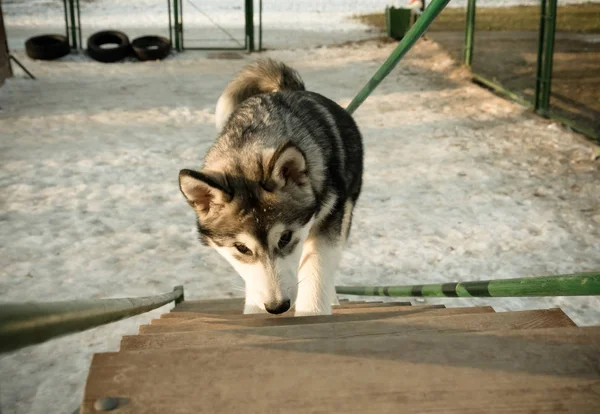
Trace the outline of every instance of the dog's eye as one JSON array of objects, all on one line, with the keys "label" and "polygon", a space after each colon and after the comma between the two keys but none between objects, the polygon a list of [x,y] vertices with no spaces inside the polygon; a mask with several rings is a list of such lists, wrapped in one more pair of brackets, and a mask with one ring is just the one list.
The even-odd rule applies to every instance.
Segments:
[{"label": "dog's eye", "polygon": [[281,249],[288,245],[291,240],[292,236],[292,232],[288,230],[283,233],[282,234],[278,242],[278,246],[280,250]]},{"label": "dog's eye", "polygon": [[252,254],[251,250],[241,243],[235,243],[234,246],[241,254],[248,255]]}]

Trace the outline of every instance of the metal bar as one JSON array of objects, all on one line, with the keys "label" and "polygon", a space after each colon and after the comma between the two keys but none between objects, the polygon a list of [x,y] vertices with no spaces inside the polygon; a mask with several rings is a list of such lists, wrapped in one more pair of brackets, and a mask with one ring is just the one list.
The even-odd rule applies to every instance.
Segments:
[{"label": "metal bar", "polygon": [[179,35],[179,26],[178,22],[179,18],[178,4],[179,0],[174,0],[173,5],[174,25],[175,47],[176,51],[181,51]]},{"label": "metal bar", "polygon": [[541,90],[542,72],[544,49],[545,30],[546,12],[546,0],[542,0],[540,3],[540,21],[538,33],[538,50],[537,55],[536,78],[534,110],[537,112],[540,106],[541,96]]},{"label": "metal bar", "polygon": [[195,50],[199,51],[204,50],[208,51],[219,50],[230,50],[241,51],[248,50],[244,47],[245,48],[237,47],[187,47],[186,50]]},{"label": "metal bar", "polygon": [[114,299],[66,301],[62,302],[30,303],[19,304],[15,303],[0,304],[0,353],[14,350],[27,346],[44,342],[56,337],[85,330],[136,315],[150,311],[173,301],[178,303],[184,299],[183,286],[177,286],[169,293],[149,297]]},{"label": "metal bar", "polygon": [[475,16],[476,18],[476,0],[468,0],[467,12],[466,16],[465,35],[464,62],[467,66],[471,66],[474,46]]},{"label": "metal bar", "polygon": [[491,89],[495,92],[508,98],[528,108],[532,108],[532,104],[515,93],[505,88],[498,83],[488,79],[483,76],[476,74],[472,74],[472,80]]},{"label": "metal bar", "polygon": [[262,39],[263,35],[262,20],[262,16],[263,4],[262,0],[259,0],[259,31],[258,48],[258,52],[262,51]]},{"label": "metal bar", "polygon": [[555,120],[567,126],[575,131],[580,133],[590,138],[596,140],[600,145],[600,135],[599,131],[592,128],[588,128],[585,126],[581,125],[575,121],[569,119],[557,114],[550,110],[547,115],[551,119]]},{"label": "metal bar", "polygon": [[65,34],[67,38],[68,40],[69,38],[69,23],[67,5],[67,0],[63,0],[64,15],[65,21]]},{"label": "metal bar", "polygon": [[432,0],[430,4],[417,21],[405,35],[391,54],[374,75],[355,97],[347,108],[348,113],[353,113],[375,89],[395,67],[401,59],[411,48],[432,22],[448,3],[451,0]]},{"label": "metal bar", "polygon": [[77,29],[79,40],[80,49],[81,48],[83,48],[82,35],[81,28],[80,9],[80,0],[75,0],[77,1],[76,5],[77,19]]},{"label": "metal bar", "polygon": [[541,98],[538,111],[543,115],[547,116],[549,112],[552,76],[553,61],[555,38],[556,16],[557,0],[548,0],[544,38],[544,52],[541,85]]},{"label": "metal bar", "polygon": [[246,45],[247,49],[249,53],[253,52],[255,48],[254,45],[254,40],[253,7],[253,0],[245,0],[245,12],[246,40],[247,38]]},{"label": "metal bar", "polygon": [[[36,78],[20,61],[15,57],[12,54],[8,53],[9,61],[11,60],[19,66],[32,80],[36,80]],[[11,76],[12,74],[12,68],[8,67],[11,69]],[[6,46],[7,51],[8,50],[8,46]]]},{"label": "metal bar", "polygon": [[168,15],[169,35],[169,40],[172,46],[173,43],[172,30],[172,21],[171,4],[171,0],[167,0],[168,10]]},{"label": "metal bar", "polygon": [[179,6],[180,20],[179,24],[179,28],[181,43],[181,49],[183,50],[185,49],[184,42],[184,38],[183,19],[183,0],[180,0]]},{"label": "metal bar", "polygon": [[454,283],[419,285],[395,286],[336,286],[336,293],[341,294],[368,296],[415,297],[425,296],[430,297],[525,297],[548,296],[595,296],[600,295],[600,271],[565,275],[544,276],[524,278],[489,280]]},{"label": "metal bar", "polygon": [[77,30],[76,26],[75,9],[74,0],[69,0],[69,7],[71,26],[70,25],[71,30],[71,34],[72,40],[71,48],[76,49],[78,48],[77,43]]}]

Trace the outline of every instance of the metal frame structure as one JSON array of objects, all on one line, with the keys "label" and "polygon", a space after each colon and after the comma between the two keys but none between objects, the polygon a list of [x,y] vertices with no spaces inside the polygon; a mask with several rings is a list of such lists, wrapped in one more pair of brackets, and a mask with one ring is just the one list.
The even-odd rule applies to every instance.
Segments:
[{"label": "metal frame structure", "polygon": [[[593,139],[600,140],[600,136],[591,130],[552,112],[550,102],[552,83],[553,63],[555,39],[557,12],[557,0],[540,0],[540,21],[538,33],[538,44],[534,103],[528,101],[494,81],[479,74],[471,72],[473,80],[491,89],[497,93],[517,102],[522,105],[545,117],[556,120]],[[472,66],[476,20],[476,0],[468,0],[465,29],[464,56],[464,64],[472,71]]]},{"label": "metal frame structure", "polygon": [[71,49],[79,49],[83,48],[81,28],[80,9],[80,0],[63,0],[65,27],[66,36],[69,42]]},{"label": "metal frame structure", "polygon": [[257,51],[262,51],[262,0],[259,0],[259,16],[258,39],[258,50],[255,44],[254,7],[254,0],[244,0],[244,16],[245,22],[244,39],[244,43],[238,46],[228,47],[185,47],[184,40],[184,27],[183,0],[168,0],[169,30],[169,37],[175,49],[179,51],[188,50],[244,50],[250,53]]}]

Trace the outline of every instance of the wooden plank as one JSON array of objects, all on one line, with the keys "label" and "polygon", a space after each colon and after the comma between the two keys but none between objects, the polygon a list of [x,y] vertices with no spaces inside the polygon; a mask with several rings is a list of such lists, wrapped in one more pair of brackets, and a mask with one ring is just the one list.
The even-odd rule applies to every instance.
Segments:
[{"label": "wooden plank", "polygon": [[573,322],[559,309],[544,311],[530,311],[495,313],[465,314],[446,316],[408,318],[401,316],[391,318],[366,321],[321,323],[322,324],[279,326],[222,330],[204,330],[200,332],[187,332],[125,336],[121,342],[121,350],[180,348],[215,346],[231,346],[297,340],[336,339],[349,337],[383,335],[402,336],[425,332],[439,332],[474,331],[558,327],[573,327]]},{"label": "wooden plank", "polygon": [[[162,317],[169,314],[161,315],[161,319],[155,319],[151,321],[151,325],[163,325],[176,324],[185,321],[191,321],[195,319],[209,317],[219,319],[244,319],[242,320],[252,319],[256,320],[263,319],[294,317],[293,313],[286,313],[282,315],[274,315],[266,313],[262,314],[238,315],[220,314],[185,312],[187,313],[179,312],[172,315],[183,314],[183,317]],[[383,313],[394,312],[398,310],[432,308],[444,308],[444,305],[429,305],[410,307],[403,305],[397,306],[373,307],[351,307],[347,308],[345,307],[333,309],[333,314],[337,315],[357,313]]]},{"label": "wooden plank", "polygon": [[[182,319],[191,319],[204,316],[215,315],[238,316],[242,314],[240,309],[222,309],[224,310],[193,311],[194,308],[191,305],[187,312],[181,309],[180,310],[161,315],[161,319],[181,318]],[[344,309],[375,308],[384,308],[400,306],[412,306],[410,302],[363,302],[359,303],[353,302],[342,302],[341,304],[333,307],[333,312],[336,313],[340,310]],[[432,305],[441,308],[446,307],[443,305]]]},{"label": "wooden plank", "polygon": [[430,316],[473,313],[494,312],[491,307],[472,307],[440,309],[436,308],[429,308],[403,307],[392,312],[363,313],[325,316],[303,317],[285,317],[257,319],[236,318],[232,319],[201,318],[184,321],[180,323],[171,325],[141,325],[139,329],[139,334],[150,334],[170,332],[182,332],[191,331],[231,329],[237,327],[253,327],[310,324],[371,320],[398,316],[409,317],[416,317],[425,315]]},{"label": "wooden plank", "polygon": [[409,336],[364,336],[351,338],[278,343],[230,347],[215,347],[168,350],[138,351],[98,354],[94,356],[84,394],[82,414],[93,413],[93,405],[96,398],[109,396],[125,398],[129,401],[118,409],[120,414],[189,413],[254,413],[285,412],[290,414],[351,412],[360,413],[388,413],[407,412],[430,413],[600,413],[600,327],[589,328],[557,328],[545,330],[490,331],[484,333],[438,334],[417,334]]}]

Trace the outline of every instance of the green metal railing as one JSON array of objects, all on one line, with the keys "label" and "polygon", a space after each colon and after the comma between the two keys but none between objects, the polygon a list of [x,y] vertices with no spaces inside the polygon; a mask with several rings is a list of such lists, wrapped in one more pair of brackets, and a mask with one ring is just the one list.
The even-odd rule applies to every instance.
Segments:
[{"label": "green metal railing", "polygon": [[387,59],[368,82],[359,92],[351,102],[346,109],[351,114],[356,110],[397,65],[404,55],[408,52],[437,16],[451,0],[433,0],[402,39],[394,50]]},{"label": "green metal railing", "polygon": [[565,275],[561,275],[507,279],[490,280],[439,284],[395,286],[336,286],[336,293],[341,294],[368,296],[415,297],[525,297],[548,296],[575,296],[600,295],[600,272],[590,272]]},{"label": "green metal railing", "polygon": [[29,345],[38,344],[56,337],[93,328],[102,325],[147,312],[172,302],[179,303],[184,300],[184,291],[182,286],[176,286],[172,292],[154,296],[134,298],[86,300],[39,303],[14,303],[0,304],[0,353],[15,350]]}]

